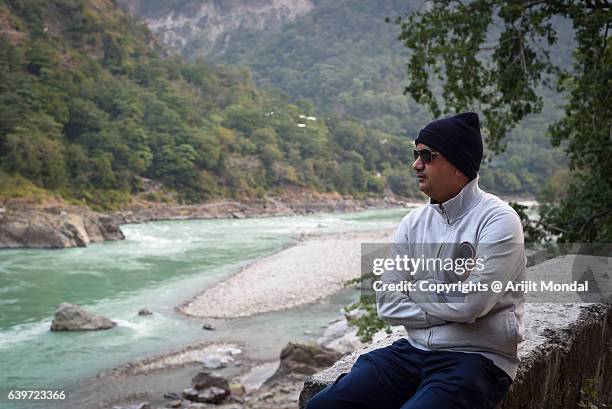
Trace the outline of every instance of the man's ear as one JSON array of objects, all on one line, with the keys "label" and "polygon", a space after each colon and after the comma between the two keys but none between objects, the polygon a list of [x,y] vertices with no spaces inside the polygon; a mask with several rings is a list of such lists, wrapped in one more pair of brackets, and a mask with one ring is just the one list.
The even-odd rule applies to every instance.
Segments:
[{"label": "man's ear", "polygon": [[462,172],[457,168],[455,166],[454,175],[456,178],[463,180],[461,181],[465,183],[469,182],[469,178]]}]

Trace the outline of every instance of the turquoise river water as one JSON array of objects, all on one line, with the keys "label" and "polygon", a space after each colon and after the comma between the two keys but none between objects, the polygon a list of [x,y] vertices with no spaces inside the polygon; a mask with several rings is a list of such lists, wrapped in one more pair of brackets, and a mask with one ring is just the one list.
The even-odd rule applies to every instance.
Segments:
[{"label": "turquoise river water", "polygon": [[[289,340],[317,339],[323,326],[338,315],[340,307],[357,298],[356,290],[348,290],[316,304],[237,320],[215,321],[216,331],[202,331],[202,321],[181,317],[173,308],[253,260],[272,253],[290,244],[301,233],[327,233],[394,228],[409,209],[384,209],[354,213],[242,219],[163,221],[121,226],[126,240],[93,244],[87,247],[56,250],[0,250],[0,408],[55,407],[48,401],[44,406],[8,400],[8,391],[18,389],[62,389],[68,391],[77,390],[83,380],[132,360],[154,355],[194,343],[219,340],[241,340],[250,356],[264,360],[274,358]],[[55,308],[60,302],[71,302],[116,321],[120,325],[109,331],[79,332],[51,332],[49,328]],[[154,316],[141,317],[136,314],[143,307],[152,309]]]}]

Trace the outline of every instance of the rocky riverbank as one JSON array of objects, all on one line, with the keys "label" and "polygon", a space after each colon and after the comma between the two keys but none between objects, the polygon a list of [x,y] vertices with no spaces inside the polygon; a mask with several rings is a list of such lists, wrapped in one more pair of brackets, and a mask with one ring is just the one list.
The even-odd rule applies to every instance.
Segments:
[{"label": "rocky riverbank", "polygon": [[268,197],[240,201],[234,200],[221,200],[191,205],[182,205],[175,202],[161,203],[138,200],[114,213],[100,213],[83,206],[66,205],[62,203],[32,205],[15,199],[0,203],[0,248],[55,248],[82,247],[92,243],[108,240],[120,240],[124,238],[119,225],[127,223],[139,223],[158,220],[171,220],[284,216],[325,212],[353,212],[373,208],[386,208],[406,206],[410,204],[407,200],[393,196],[357,200],[352,197],[331,193],[301,192],[294,192],[275,197]]},{"label": "rocky riverbank", "polygon": [[[344,312],[330,323],[316,342],[289,342],[274,361],[258,361],[249,357],[244,344],[233,341],[221,341],[191,345],[179,350],[131,362],[100,374],[81,385],[79,394],[97,396],[98,400],[86,401],[80,399],[67,406],[71,408],[85,404],[90,408],[137,409],[157,409],[170,408],[193,409],[213,408],[220,409],[295,409],[304,382],[309,375],[329,366],[346,354],[365,346],[356,336],[357,329],[348,323],[359,315],[359,310],[354,310],[349,313]],[[375,342],[390,335],[382,330],[373,336]],[[403,328],[393,327],[394,335],[402,333]],[[224,362],[219,365],[211,365],[213,361]]]},{"label": "rocky riverbank", "polygon": [[286,309],[314,302],[331,295],[342,289],[347,281],[360,277],[361,268],[361,243],[383,243],[391,241],[394,229],[376,231],[344,233],[317,237],[308,237],[295,245],[270,256],[255,261],[232,276],[207,289],[201,294],[179,307],[178,311],[190,317],[203,318],[237,318]]},{"label": "rocky riverbank", "polygon": [[125,237],[118,226],[125,221],[121,216],[96,212],[84,207],[76,206],[31,207],[26,206],[0,207],[0,248],[54,248],[83,247],[91,243],[109,240],[121,240]]}]

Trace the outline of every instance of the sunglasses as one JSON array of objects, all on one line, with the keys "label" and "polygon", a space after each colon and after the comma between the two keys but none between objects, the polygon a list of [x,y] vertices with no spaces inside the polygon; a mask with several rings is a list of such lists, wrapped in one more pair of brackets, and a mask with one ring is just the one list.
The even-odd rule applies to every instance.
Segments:
[{"label": "sunglasses", "polygon": [[415,161],[420,157],[423,162],[423,163],[428,164],[432,162],[439,154],[428,149],[426,149],[416,150],[416,149],[413,151],[414,155],[414,159]]}]

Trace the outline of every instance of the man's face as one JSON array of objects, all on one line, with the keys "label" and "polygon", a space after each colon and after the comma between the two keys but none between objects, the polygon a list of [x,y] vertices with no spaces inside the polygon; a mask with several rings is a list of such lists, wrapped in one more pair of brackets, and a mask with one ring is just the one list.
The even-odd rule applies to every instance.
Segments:
[{"label": "man's face", "polygon": [[456,167],[441,154],[424,144],[420,143],[416,147],[417,150],[428,149],[437,154],[430,163],[425,164],[420,157],[415,160],[412,166],[416,173],[419,189],[429,197],[439,202],[445,202],[457,194],[457,182]]}]

